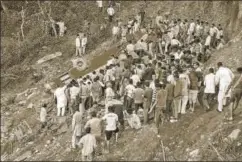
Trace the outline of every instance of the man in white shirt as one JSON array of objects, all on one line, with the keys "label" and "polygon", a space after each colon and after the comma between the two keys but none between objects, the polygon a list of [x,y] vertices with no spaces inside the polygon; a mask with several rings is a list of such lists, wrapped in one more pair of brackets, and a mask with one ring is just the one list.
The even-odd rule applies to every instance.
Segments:
[{"label": "man in white shirt", "polygon": [[210,49],[211,41],[212,38],[210,34],[208,33],[207,32],[207,37],[206,38],[204,46],[205,44],[205,53],[206,51],[206,50]]},{"label": "man in white shirt", "polygon": [[55,24],[59,25],[59,36],[62,36],[60,37],[64,36],[65,31],[66,29],[65,25],[63,21],[60,21]]},{"label": "man in white shirt", "polygon": [[218,107],[217,111],[220,112],[222,112],[223,108],[223,104],[224,106],[226,103],[226,97],[230,97],[230,93],[226,94],[225,94],[228,88],[228,87],[232,81],[234,77],[234,75],[230,69],[226,67],[223,66],[222,62],[218,62],[217,67],[218,65],[218,71],[216,73],[215,77],[215,81],[216,85],[219,84],[218,102]]},{"label": "man in white shirt", "polygon": [[194,21],[192,20],[194,19],[191,19],[191,23],[190,23],[188,31],[188,35],[190,35],[195,32],[195,27],[196,25]]},{"label": "man in white shirt", "polygon": [[86,129],[86,135],[81,138],[79,143],[78,144],[81,148],[82,146],[82,161],[92,161],[93,159],[94,152],[96,147],[97,147],[96,145],[96,141],[95,136],[91,134],[91,128],[89,127],[87,128]]},{"label": "man in white shirt", "polygon": [[137,83],[140,82],[140,78],[138,74],[134,74],[136,73],[133,71],[132,72],[132,76],[129,78],[132,79],[134,87],[135,86],[137,86]]},{"label": "man in white shirt", "polygon": [[65,85],[65,86],[57,88],[54,93],[54,98],[56,102],[57,106],[57,116],[64,116],[67,105],[67,85]]},{"label": "man in white shirt", "polygon": [[214,69],[212,68],[209,69],[209,74],[206,75],[204,79],[204,83],[205,87],[204,92],[204,104],[206,108],[206,111],[209,111],[210,109],[210,105],[209,100],[210,102],[213,97],[214,97],[216,84],[215,83],[215,78]]},{"label": "man in white shirt", "polygon": [[134,52],[134,44],[132,44],[132,40],[129,40],[129,44],[126,46],[126,50],[129,55],[131,52]]},{"label": "man in white shirt", "polygon": [[118,25],[119,24],[117,24],[113,26],[112,30],[112,34],[115,39],[116,42],[118,39],[118,37],[120,29]]},{"label": "man in white shirt", "polygon": [[78,33],[75,41],[76,45],[76,56],[81,56],[81,43],[80,38]]},{"label": "man in white shirt", "polygon": [[118,118],[117,114],[114,113],[114,108],[113,106],[109,106],[108,109],[108,113],[101,119],[106,121],[106,129],[105,127],[106,140],[107,144],[108,152],[110,152],[110,140],[112,136],[113,133],[115,133],[116,141],[117,143],[118,138],[118,134],[119,130],[117,126],[118,126]]},{"label": "man in white shirt", "polygon": [[81,43],[82,53],[83,55],[86,54],[86,48],[87,42],[87,38],[86,34],[84,34],[82,40],[81,38]]},{"label": "man in white shirt", "polygon": [[181,50],[182,49],[178,48],[177,52],[174,53],[175,60],[180,60],[184,54]]},{"label": "man in white shirt", "polygon": [[102,0],[98,0],[96,1],[100,12],[102,12],[103,4]]},{"label": "man in white shirt", "polygon": [[113,7],[111,6],[109,6],[107,10],[107,11],[109,18],[109,22],[112,22],[113,18],[115,12]]}]

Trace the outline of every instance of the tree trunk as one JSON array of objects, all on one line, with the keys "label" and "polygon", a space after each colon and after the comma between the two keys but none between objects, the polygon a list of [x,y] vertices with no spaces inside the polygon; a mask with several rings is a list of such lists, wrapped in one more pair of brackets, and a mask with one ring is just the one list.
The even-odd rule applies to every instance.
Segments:
[{"label": "tree trunk", "polygon": [[23,30],[24,30],[25,16],[25,12],[23,6],[22,8],[21,15],[22,21],[20,29],[21,29],[22,38],[24,41],[25,37],[24,32]]},{"label": "tree trunk", "polygon": [[3,10],[6,14],[8,11],[8,9],[2,0],[1,2],[1,10]]}]

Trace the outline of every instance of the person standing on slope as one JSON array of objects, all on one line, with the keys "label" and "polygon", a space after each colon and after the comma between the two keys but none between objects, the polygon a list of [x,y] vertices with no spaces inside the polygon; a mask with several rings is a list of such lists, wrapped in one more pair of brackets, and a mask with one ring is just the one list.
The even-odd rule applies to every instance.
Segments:
[{"label": "person standing on slope", "polygon": [[216,73],[215,78],[216,85],[219,85],[218,102],[218,107],[217,111],[222,113],[223,107],[226,103],[225,99],[230,96],[230,93],[228,93],[226,94],[227,91],[229,86],[234,78],[234,75],[230,69],[226,67],[224,67],[222,62],[217,62],[218,70]]},{"label": "person standing on slope", "polygon": [[65,86],[57,88],[54,93],[54,98],[57,105],[57,116],[63,116],[65,115],[65,111],[67,107],[67,101],[68,103],[67,99],[68,101],[67,96],[68,96],[67,94],[67,90],[68,86],[66,84]]}]

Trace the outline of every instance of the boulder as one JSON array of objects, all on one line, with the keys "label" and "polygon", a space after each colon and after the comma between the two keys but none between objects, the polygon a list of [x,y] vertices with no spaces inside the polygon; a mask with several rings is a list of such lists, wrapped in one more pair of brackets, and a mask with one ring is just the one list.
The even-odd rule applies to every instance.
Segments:
[{"label": "boulder", "polygon": [[189,153],[189,156],[188,161],[199,161],[200,159],[199,153],[199,149],[196,149],[192,151]]},{"label": "boulder", "polygon": [[234,129],[228,137],[232,140],[236,140],[238,138],[239,134],[241,131],[240,129],[235,129],[235,131]]},{"label": "boulder", "polygon": [[33,107],[33,103],[30,103],[27,107],[28,109],[32,109]]},{"label": "boulder", "polygon": [[21,101],[18,103],[18,105],[23,106],[25,105],[27,101],[25,100]]},{"label": "boulder", "polygon": [[62,53],[60,52],[56,52],[56,53],[48,55],[42,58],[37,61],[37,64],[41,64],[45,62],[53,59],[57,57],[62,56]]}]

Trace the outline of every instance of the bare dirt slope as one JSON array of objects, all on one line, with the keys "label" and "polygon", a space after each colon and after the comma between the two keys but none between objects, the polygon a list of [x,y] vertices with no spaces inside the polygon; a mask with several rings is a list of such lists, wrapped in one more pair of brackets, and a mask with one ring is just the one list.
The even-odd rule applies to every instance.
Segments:
[{"label": "bare dirt slope", "polygon": [[[52,81],[55,76],[60,74],[72,67],[70,60],[73,55],[73,51],[69,47],[73,46],[77,24],[74,18],[69,24],[75,24],[75,27],[69,27],[71,33],[62,39],[53,39],[41,38],[39,41],[48,43],[39,46],[28,47],[28,55],[20,62],[14,62],[14,65],[4,67],[4,76],[1,71],[1,81],[5,84],[1,86],[1,128],[5,133],[5,138],[1,133],[1,160],[81,160],[79,150],[70,150],[71,142],[70,117],[64,118],[55,118],[56,111],[51,92],[49,94],[43,85]],[[161,128],[160,138],[157,137],[153,124],[148,125],[137,131],[127,129],[122,133],[118,144],[112,146],[112,153],[98,157],[97,160],[207,160],[242,160],[242,133],[239,132],[237,138],[233,139],[229,137],[232,132],[236,136],[236,129],[242,130],[242,116],[241,114],[242,108],[241,104],[235,114],[235,120],[230,123],[223,122],[223,115],[218,113],[214,110],[206,113],[198,105],[194,114],[187,114],[181,117],[181,121],[175,124],[165,123]],[[232,39],[242,33],[240,31],[242,10],[241,2],[237,1],[232,1],[194,2],[188,1],[176,2],[169,1],[159,2],[154,2],[147,2],[146,12],[148,16],[155,15],[156,10],[161,9],[163,13],[168,11],[176,17],[185,18],[196,18],[200,16],[206,20],[213,21],[222,24],[227,32],[228,38],[233,40],[224,49],[215,52],[206,67],[215,66],[217,61],[221,61],[233,69],[241,65],[242,59],[242,41],[240,37]],[[44,101],[48,103],[49,127],[48,131],[40,133],[38,119],[40,104]],[[129,2],[122,10],[120,14],[123,19],[127,18],[134,13],[143,2]],[[57,52],[58,51],[62,52],[63,56],[45,63],[40,66],[36,66],[36,61],[46,55]],[[62,8],[69,5],[67,18],[71,18],[73,13],[78,12],[77,16],[81,14],[75,6],[63,3],[58,7]],[[13,47],[10,45],[11,40],[9,35],[5,33],[4,41],[0,45],[4,44],[5,50]],[[88,12],[95,9],[94,5],[90,5],[84,4],[90,8],[85,11],[85,15],[97,16]],[[97,52],[93,52],[93,56],[100,54],[98,45],[104,41],[99,39],[95,47]],[[10,50],[12,57],[3,57],[12,63],[15,52]],[[35,72],[39,76],[43,75],[39,79],[34,76]],[[107,34],[105,40],[111,41]],[[17,94],[24,91],[25,92],[17,96]],[[56,12],[56,15],[61,13]],[[35,32],[31,34],[34,36]]]}]

